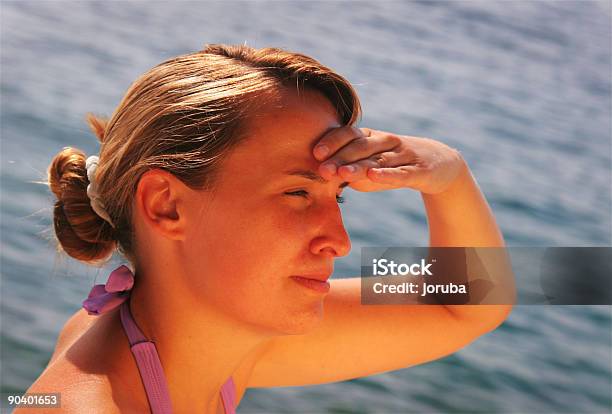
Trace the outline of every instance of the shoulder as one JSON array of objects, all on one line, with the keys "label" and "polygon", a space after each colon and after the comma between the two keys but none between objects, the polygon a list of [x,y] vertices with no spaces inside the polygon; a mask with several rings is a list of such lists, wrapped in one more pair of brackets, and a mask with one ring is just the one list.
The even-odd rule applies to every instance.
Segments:
[{"label": "shoulder", "polygon": [[[142,412],[143,404],[147,405],[146,399],[137,398],[138,392],[133,388],[128,387],[131,381],[139,385],[136,378],[126,378],[125,359],[120,357],[118,350],[126,348],[129,355],[129,346],[121,328],[117,312],[96,316],[89,316],[85,310],[78,310],[67,322],[59,335],[54,353],[47,367],[26,392],[31,393],[59,393],[61,408],[51,411],[65,413],[80,413],[85,412],[98,413]],[[22,414],[30,411],[21,409],[15,412]]]},{"label": "shoulder", "polygon": [[49,362],[49,364],[53,363],[57,358],[60,355],[84,333],[92,324],[95,320],[96,317],[88,315],[85,309],[80,309],[72,315],[64,325],[59,334],[54,352]]},{"label": "shoulder", "polygon": [[[110,385],[106,379],[101,375],[82,373],[75,367],[65,361],[64,357],[59,357],[53,365],[47,368],[39,378],[32,384],[26,393],[58,393],[60,407],[48,410],[52,412],[65,413],[80,413],[84,412],[97,413],[117,413],[121,412],[114,402]],[[15,414],[40,413],[40,408],[21,408],[14,411]]]},{"label": "shoulder", "polygon": [[[86,313],[77,313],[67,323],[59,338],[54,357],[39,377],[26,392],[31,393],[59,393],[61,410],[53,409],[52,412],[71,413],[103,413],[142,412],[147,410],[148,404],[140,384],[138,374],[127,372],[125,357],[118,354],[118,349],[127,348],[127,358],[131,358],[127,341],[122,332],[117,330],[117,315],[110,314],[97,317],[92,321]],[[19,414],[29,411],[15,411]]]}]

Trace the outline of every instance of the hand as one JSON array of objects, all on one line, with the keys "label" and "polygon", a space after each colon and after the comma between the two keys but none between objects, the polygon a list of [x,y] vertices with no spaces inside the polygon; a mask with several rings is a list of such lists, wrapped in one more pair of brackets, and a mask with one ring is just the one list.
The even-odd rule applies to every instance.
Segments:
[{"label": "hand", "polygon": [[[324,178],[330,180],[336,174],[349,183],[349,187],[362,192],[379,191],[401,188],[411,188],[427,194],[437,194],[448,188],[463,168],[468,168],[459,151],[433,139],[411,136],[403,136],[367,128],[360,128],[349,126],[343,126],[332,130],[322,137],[312,150],[316,159],[322,162],[319,167],[319,174]],[[321,151],[321,145],[328,148],[327,154]]]}]

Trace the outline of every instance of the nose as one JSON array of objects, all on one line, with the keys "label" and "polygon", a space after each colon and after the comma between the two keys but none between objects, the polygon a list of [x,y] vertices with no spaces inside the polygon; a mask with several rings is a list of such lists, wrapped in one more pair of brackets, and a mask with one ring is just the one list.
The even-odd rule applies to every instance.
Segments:
[{"label": "nose", "polygon": [[312,253],[317,255],[326,253],[340,257],[348,255],[351,249],[351,241],[343,223],[341,213],[338,205],[334,203],[334,208],[322,208],[318,215],[320,220],[319,233],[311,242],[311,249]]}]

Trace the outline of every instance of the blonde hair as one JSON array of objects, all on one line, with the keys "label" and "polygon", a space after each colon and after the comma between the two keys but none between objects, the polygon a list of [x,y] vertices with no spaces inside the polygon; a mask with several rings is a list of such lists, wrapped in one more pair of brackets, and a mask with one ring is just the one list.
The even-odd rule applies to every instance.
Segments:
[{"label": "blonde hair", "polygon": [[257,49],[242,45],[207,44],[203,50],[175,57],[155,66],[132,83],[109,120],[88,113],[85,118],[101,144],[96,180],[99,193],[114,224],[115,229],[92,210],[86,191],[88,183],[85,153],[77,148],[66,147],[55,156],[48,169],[48,185],[56,196],[53,222],[59,250],[74,258],[90,264],[99,264],[109,259],[116,248],[133,262],[135,243],[132,222],[133,199],[140,176],[148,170],[158,168],[170,172],[192,189],[212,189],[215,182],[215,174],[226,154],[247,136],[248,121],[255,111],[279,96],[281,90],[308,88],[322,93],[335,106],[342,125],[354,125],[361,116],[361,108],[356,92],[347,80],[311,57],[277,48]]}]

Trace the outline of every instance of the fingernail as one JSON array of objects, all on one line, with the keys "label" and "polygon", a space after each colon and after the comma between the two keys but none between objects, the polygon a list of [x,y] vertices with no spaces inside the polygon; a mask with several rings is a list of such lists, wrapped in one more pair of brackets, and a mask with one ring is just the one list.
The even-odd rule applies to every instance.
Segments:
[{"label": "fingernail", "polygon": [[320,145],[316,146],[314,151],[316,156],[319,158],[322,158],[326,156],[329,152],[329,148],[325,145]]},{"label": "fingernail", "polygon": [[336,172],[336,168],[335,164],[331,163],[326,163],[328,164],[323,164],[323,166],[321,166],[331,174],[335,174]]},{"label": "fingernail", "polygon": [[354,173],[356,170],[356,168],[354,166],[350,165],[346,166],[345,165],[346,170],[350,173]]}]

